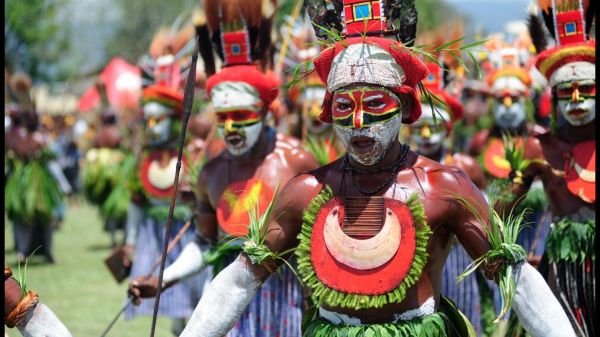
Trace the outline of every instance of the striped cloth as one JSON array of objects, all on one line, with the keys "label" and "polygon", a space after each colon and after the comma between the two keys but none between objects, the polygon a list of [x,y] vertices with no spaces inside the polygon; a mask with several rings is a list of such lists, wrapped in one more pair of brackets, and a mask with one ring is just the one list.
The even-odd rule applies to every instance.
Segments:
[{"label": "striped cloth", "polygon": [[[302,337],[301,331],[303,296],[302,288],[295,275],[290,271],[289,267],[284,265],[275,273],[266,280],[240,319],[228,333],[226,337]],[[237,254],[232,254],[230,258],[230,262],[237,258]]]},{"label": "striped cloth", "polygon": [[[212,278],[212,269],[208,268],[205,271],[183,281],[164,291],[161,295],[158,315],[173,318],[185,319],[189,318],[201,297],[204,288]],[[165,224],[159,224],[157,220],[145,216],[139,227],[135,255],[130,277],[131,279],[148,274],[156,261],[160,259],[164,238]],[[139,306],[129,306],[125,312],[125,319],[130,319],[142,315],[152,316],[154,306],[154,298],[143,299]],[[165,268],[174,262],[186,245],[195,239],[195,234],[193,228],[188,229],[166,258]],[[183,226],[184,222],[173,219],[170,240],[174,238]],[[153,274],[158,276],[158,267]]]},{"label": "striped cloth", "polygon": [[482,328],[480,299],[479,290],[475,273],[473,273],[457,284],[456,279],[466,268],[472,261],[472,260],[463,247],[457,242],[451,246],[443,271],[442,284],[441,291],[443,295],[453,300],[460,311],[469,319],[475,330],[478,336],[481,336]]}]

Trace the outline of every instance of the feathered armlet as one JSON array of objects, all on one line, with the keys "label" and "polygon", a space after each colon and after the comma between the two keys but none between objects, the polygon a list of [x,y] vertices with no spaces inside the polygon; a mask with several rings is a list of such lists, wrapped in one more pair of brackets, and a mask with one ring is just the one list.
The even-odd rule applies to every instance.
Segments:
[{"label": "feathered armlet", "polygon": [[523,221],[525,216],[529,210],[526,209],[520,212],[513,212],[514,208],[503,220],[493,208],[494,203],[493,199],[489,201],[489,221],[485,221],[471,202],[457,194],[451,195],[461,203],[474,215],[479,222],[483,224],[488,223],[486,230],[491,249],[484,254],[473,261],[465,270],[462,274],[457,277],[457,282],[461,281],[470,274],[476,270],[479,266],[483,267],[486,277],[496,280],[499,286],[502,303],[502,309],[494,321],[496,324],[503,317],[511,306],[516,291],[516,287],[513,272],[513,267],[518,263],[525,260],[527,255],[523,247],[516,243],[517,238],[519,233],[524,226]]}]

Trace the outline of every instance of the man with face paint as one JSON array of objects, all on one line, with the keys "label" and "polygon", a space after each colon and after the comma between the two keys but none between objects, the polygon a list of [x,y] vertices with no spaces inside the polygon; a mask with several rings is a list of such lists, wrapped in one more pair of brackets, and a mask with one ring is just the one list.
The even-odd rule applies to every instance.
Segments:
[{"label": "man with face paint", "polygon": [[[425,63],[430,73],[422,82],[425,88],[442,101],[445,105],[438,103],[432,108],[421,93],[422,114],[420,118],[409,126],[411,143],[415,144],[416,153],[445,165],[455,166],[463,170],[472,182],[481,190],[485,189],[486,178],[477,160],[468,155],[457,152],[453,153],[446,143],[451,137],[453,126],[463,115],[463,108],[460,102],[440,88],[441,84],[442,67],[432,62]],[[480,297],[477,279],[475,274],[467,276],[461,283],[457,284],[456,279],[468,266],[473,261],[465,250],[458,242],[454,241],[449,251],[442,275],[441,294],[453,299],[458,309],[465,314],[479,335],[482,331]]]},{"label": "man with face paint", "polygon": [[[421,111],[415,88],[427,73],[426,66],[396,40],[379,37],[386,30],[396,33],[391,25],[387,27],[381,5],[377,0],[358,11],[352,10],[357,1],[347,0],[344,21],[326,21],[340,18],[343,8],[328,7],[321,1],[309,1],[306,5],[320,37],[323,33],[319,27],[345,27],[344,38],[325,49],[314,61],[316,71],[328,87],[320,119],[331,124],[347,149],[347,155],[323,167],[294,177],[283,189],[274,207],[263,248],[275,252],[284,252],[294,248],[298,263],[298,274],[310,291],[317,310],[306,318],[305,336],[468,336],[469,325],[450,302],[439,295],[442,270],[451,241],[455,235],[474,259],[491,249],[485,233],[486,224],[479,221],[448,192],[452,190],[470,201],[485,214],[486,203],[481,193],[460,169],[446,166],[414,153],[398,141],[398,133],[403,124],[411,124],[420,118]],[[268,258],[260,262],[251,250],[246,249],[240,257],[215,277],[196,309],[182,336],[223,336],[232,327],[278,262]],[[515,266],[517,289],[512,306],[533,336],[573,336],[564,312],[537,272],[525,262],[505,261]],[[487,276],[494,278],[496,270],[486,263]],[[408,40],[415,39],[411,34],[398,34]],[[374,19],[365,18],[364,13],[376,13]],[[417,22],[412,16],[408,22]]]},{"label": "man with face paint", "polygon": [[[116,238],[116,230],[125,228],[126,211],[129,201],[126,195],[118,199],[120,203],[115,207],[103,207],[122,179],[122,169],[127,153],[121,146],[123,138],[118,126],[118,120],[117,111],[111,106],[107,96],[105,83],[99,78],[95,86],[101,98],[101,105],[99,113],[99,129],[93,140],[92,147],[85,153],[82,177],[83,192],[89,202],[98,207],[104,222],[104,230],[109,232],[113,248],[117,245]],[[131,154],[129,161],[135,160]],[[123,193],[121,188],[115,193]]]},{"label": "man with face paint", "polygon": [[[206,2],[207,18],[214,14],[213,36],[226,45],[223,51],[224,68],[207,79],[206,90],[216,115],[217,131],[225,143],[225,150],[202,167],[196,186],[196,210],[197,239],[186,246],[174,264],[164,270],[164,287],[170,287],[204,270],[209,265],[213,265],[215,275],[236,259],[241,250],[242,238],[248,234],[251,220],[249,213],[254,207],[261,216],[275,197],[275,192],[297,174],[318,167],[312,155],[303,149],[298,140],[278,133],[264,122],[270,107],[277,96],[279,83],[272,73],[265,73],[255,64],[237,58],[227,46],[228,41],[239,34],[249,39],[248,27],[255,25],[249,19],[253,12],[265,5],[263,1],[255,0],[244,14],[246,26],[237,31],[219,31],[217,27],[239,20],[237,9],[241,3],[233,2]],[[301,286],[293,272],[286,268],[268,279],[252,298],[248,298],[247,307],[229,308],[239,311],[240,315],[227,337],[297,337],[301,335],[301,321],[304,299]],[[138,278],[131,285],[131,292],[137,297],[155,297],[159,278],[153,277],[149,279]],[[231,13],[236,15],[219,17],[218,13]]]},{"label": "man with face paint", "polygon": [[486,180],[483,172],[478,162],[471,156],[457,152],[452,153],[451,149],[447,148],[446,141],[451,138],[454,125],[464,117],[464,109],[461,103],[441,88],[442,78],[442,69],[438,64],[431,62],[425,63],[429,71],[428,77],[422,81],[425,88],[432,94],[441,100],[445,105],[443,106],[439,103],[433,107],[426,102],[423,95],[421,95],[422,112],[420,119],[410,125],[410,139],[416,146],[416,152],[428,158],[446,165],[456,166],[463,170],[478,188],[482,190],[486,187]]},{"label": "man with face paint", "polygon": [[[308,76],[303,78],[287,92],[286,101],[289,105],[289,109],[295,118],[290,118],[291,126],[291,134],[300,138],[305,148],[312,153],[321,165],[331,162],[339,157],[341,144],[335,139],[331,125],[321,122],[319,116],[326,89],[324,84],[315,73],[311,72]],[[317,40],[308,18],[300,16],[294,26],[282,25],[282,35],[289,40],[290,45],[289,50],[280,50],[279,59],[283,59],[281,75],[289,81],[297,80],[293,75],[296,69],[300,69],[319,53],[319,47],[315,45]]]},{"label": "man with face paint", "polygon": [[[546,23],[554,21],[554,25],[548,27],[555,38],[557,45],[540,53],[535,65],[547,79],[552,91],[552,131],[538,136],[534,145],[541,155],[522,172],[522,178],[514,183],[514,193],[517,199],[529,190],[529,185],[534,178],[539,178],[543,181],[553,219],[550,233],[546,241],[546,248],[542,266],[546,272],[548,282],[567,313],[578,336],[597,336],[597,330],[593,321],[595,314],[595,292],[592,288],[595,282],[594,243],[595,219],[595,77],[595,40],[589,40],[589,27],[594,15],[592,6],[557,1],[555,9],[549,4],[539,4]],[[573,24],[586,29],[579,28],[573,33]]]},{"label": "man with face paint", "polygon": [[[126,227],[126,243],[123,249],[127,257],[123,264],[131,267],[130,278],[134,279],[159,273],[154,264],[161,253],[170,202],[174,188],[174,179],[178,157],[177,141],[181,127],[180,122],[183,112],[183,97],[179,83],[180,63],[173,55],[177,54],[176,41],[186,41],[192,38],[185,29],[164,39],[160,30],[156,35],[152,44],[151,54],[155,57],[155,68],[150,76],[154,82],[143,89],[142,100],[144,148],[136,164],[127,175],[131,177],[129,183],[131,199],[127,212]],[[180,333],[195,304],[200,297],[204,286],[211,276],[208,270],[178,284],[164,292],[159,307],[158,315],[171,318],[172,324],[171,330],[176,336]],[[180,183],[170,236],[170,241],[174,239],[193,215],[193,202],[186,203],[193,195],[187,186],[190,163],[188,153],[183,153]],[[170,266],[188,243],[195,240],[194,230],[185,230],[171,250],[166,259],[166,267]],[[152,315],[154,304],[153,299],[144,301],[135,301],[136,306],[128,306],[124,313],[127,320],[142,315]],[[133,254],[133,264],[128,258]]]}]

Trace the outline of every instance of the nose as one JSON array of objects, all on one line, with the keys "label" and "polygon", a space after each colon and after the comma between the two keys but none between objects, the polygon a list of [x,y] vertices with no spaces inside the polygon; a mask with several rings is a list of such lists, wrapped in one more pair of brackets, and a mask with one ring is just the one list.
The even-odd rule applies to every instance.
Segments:
[{"label": "nose", "polygon": [[424,125],[421,129],[421,134],[422,138],[423,138],[427,139],[431,137],[431,131],[428,125]]},{"label": "nose", "polygon": [[310,116],[315,119],[318,118],[321,112],[320,103],[318,102],[313,102],[310,107]]},{"label": "nose", "polygon": [[233,125],[233,120],[229,119],[227,119],[224,124],[224,128],[226,132],[231,132],[235,129]]},{"label": "nose", "polygon": [[354,128],[361,129],[359,128],[363,128],[363,114],[361,109],[357,109],[357,110],[354,115]]},{"label": "nose", "polygon": [[148,126],[149,128],[153,128],[156,124],[156,119],[154,117],[150,117],[148,121]]},{"label": "nose", "polygon": [[508,108],[512,105],[512,100],[510,96],[505,96],[503,100],[503,105]]},{"label": "nose", "polygon": [[580,101],[580,93],[578,89],[579,88],[574,88],[573,92],[572,93],[572,100],[573,102],[577,102]]}]

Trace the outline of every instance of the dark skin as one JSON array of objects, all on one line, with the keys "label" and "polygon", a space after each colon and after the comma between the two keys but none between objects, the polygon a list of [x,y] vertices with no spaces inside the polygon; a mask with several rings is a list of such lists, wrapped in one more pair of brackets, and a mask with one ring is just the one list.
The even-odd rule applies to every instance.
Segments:
[{"label": "dark skin", "polygon": [[103,125],[98,132],[94,140],[94,147],[99,148],[113,148],[111,149],[119,148],[121,144],[122,138],[119,128],[115,125]]},{"label": "dark skin", "polygon": [[[595,121],[582,126],[573,126],[568,124],[558,130],[555,137],[550,133],[543,134],[535,138],[535,141],[528,145],[539,155],[535,157],[539,161],[534,161],[522,172],[525,179],[532,179],[536,177],[540,178],[544,184],[544,188],[548,198],[550,210],[554,216],[563,217],[574,213],[584,206],[595,210],[595,204],[586,203],[578,197],[574,195],[568,190],[563,176],[564,174],[565,161],[564,154],[568,153],[579,143],[594,139],[595,135]],[[519,185],[512,190],[516,200],[520,200],[520,197],[529,191],[530,186],[526,185]],[[504,206],[504,209],[510,209],[515,202]]]},{"label": "dark skin", "polygon": [[21,288],[15,279],[10,277],[5,280],[4,288],[5,287],[4,293],[5,301],[5,322],[7,316],[16,308],[17,304],[21,301],[22,297],[22,293]]},{"label": "dark skin", "polygon": [[[206,163],[201,172],[198,180],[196,218],[197,230],[203,238],[216,242],[220,239],[219,230],[216,214],[217,204],[228,185],[234,181],[240,181],[252,178],[259,179],[268,184],[274,190],[278,185],[282,186],[292,178],[300,173],[313,169],[318,166],[312,155],[300,147],[299,141],[293,138],[272,132],[265,128],[255,145],[245,155],[235,156],[228,151],[221,152],[218,156]],[[138,278],[131,283],[130,291],[137,303],[140,298],[155,297],[158,283],[158,277],[151,277],[147,279]],[[175,283],[166,284],[167,288]]]},{"label": "dark skin", "polygon": [[[394,315],[420,307],[430,296],[439,300],[442,271],[452,240],[456,236],[472,258],[477,258],[490,249],[485,233],[484,224],[478,223],[473,215],[449,195],[449,190],[458,193],[475,204],[487,218],[486,203],[480,191],[468,178],[462,170],[443,165],[410,151],[406,165],[397,175],[396,182],[377,194],[405,202],[412,193],[418,193],[424,204],[426,217],[433,233],[429,240],[428,251],[429,255],[428,262],[417,284],[408,289],[406,299],[400,303],[387,305],[378,309],[353,310],[340,308],[326,308],[330,310],[359,318],[364,323],[382,323],[390,320]],[[269,227],[266,243],[271,250],[279,252],[298,246],[297,236],[300,231],[303,213],[308,204],[321,190],[324,185],[330,185],[336,197],[340,194],[340,186],[344,170],[343,159],[339,159],[325,166],[293,178],[282,191],[273,211],[273,219]],[[389,172],[382,172],[377,174],[356,174],[357,181],[363,188],[372,188],[385,179]],[[271,274],[264,266],[252,265],[247,257],[243,254],[239,258],[248,265],[254,273],[264,280]],[[401,143],[396,142],[381,161],[373,166],[383,166],[397,158]],[[364,196],[353,186],[349,175],[345,175],[342,196]],[[361,167],[361,164],[351,161],[352,166]]]},{"label": "dark skin", "polygon": [[18,158],[26,160],[31,158],[40,150],[46,146],[45,142],[41,133],[37,132],[33,126],[37,119],[37,115],[33,116],[28,116],[27,119],[35,119],[28,124],[32,127],[15,127],[5,134],[5,145],[7,150],[13,153]]},{"label": "dark skin", "polygon": [[[451,157],[451,161],[446,163],[446,164],[457,167],[464,171],[469,178],[479,189],[483,190],[486,186],[486,178],[484,173],[478,161],[474,158],[468,155],[460,153],[454,153]],[[441,146],[440,149],[430,155],[426,157],[435,161],[441,162],[442,156],[444,152]]]}]

